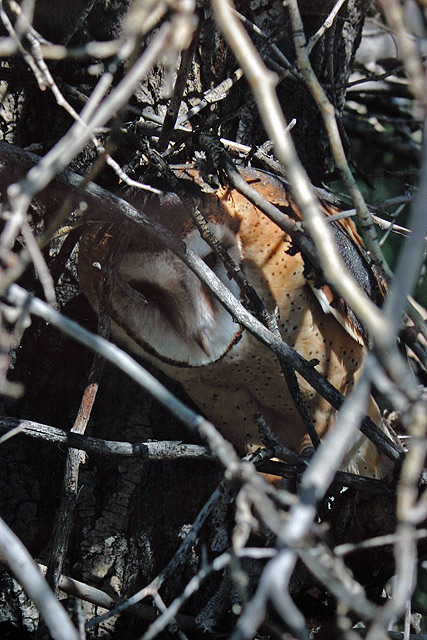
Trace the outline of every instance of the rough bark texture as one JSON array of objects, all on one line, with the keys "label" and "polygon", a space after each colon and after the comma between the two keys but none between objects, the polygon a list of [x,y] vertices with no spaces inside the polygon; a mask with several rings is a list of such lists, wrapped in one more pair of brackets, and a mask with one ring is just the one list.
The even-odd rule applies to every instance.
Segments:
[{"label": "rough bark texture", "polygon": [[[146,462],[89,456],[81,469],[77,514],[64,572],[119,597],[130,595],[150,581],[168,562],[199,511],[222,477],[218,464],[204,462]],[[91,362],[90,353],[34,320],[15,358],[13,377],[25,384],[25,395],[18,401],[3,399],[2,413],[68,429],[74,421]],[[0,471],[0,513],[39,561],[46,562],[61,488],[65,451],[58,446],[18,437],[2,445]],[[194,441],[170,416],[122,374],[106,366],[87,435],[136,442],[151,438]],[[41,92],[23,60],[18,58],[1,63],[0,79],[8,92],[1,108],[3,139],[43,155],[70,128],[70,119],[56,104],[50,91]],[[346,1],[331,32],[315,46],[312,56],[314,68],[340,115],[343,108],[345,89],[368,3],[364,0]],[[321,118],[303,83],[289,77],[281,82],[278,90],[286,117],[298,119],[292,134],[301,157],[313,181],[319,182],[333,166]],[[219,84],[237,68],[236,62],[215,27],[209,2],[200,2],[201,33],[185,99],[189,106],[197,102],[201,94]],[[371,498],[343,495],[322,512],[330,525],[326,538],[332,546],[342,541],[357,540],[359,525],[364,537],[394,530],[393,502],[389,497],[376,497],[375,512],[382,521],[372,521],[372,532],[364,527],[374,509]],[[193,126],[206,124],[209,118],[224,120],[220,135],[256,147],[267,138],[245,80],[237,83],[227,98],[199,116]],[[337,637],[329,626],[334,614],[333,598],[324,594],[304,569],[296,577],[293,592],[302,612],[308,616],[315,638]],[[237,1],[237,8],[267,33],[268,42],[275,41],[292,63],[295,57],[285,8],[281,1],[261,0],[249,2]],[[38,2],[34,25],[47,37],[59,43],[68,39],[77,18],[88,2]],[[120,20],[129,3],[97,1],[84,24],[71,39],[70,45],[113,38],[120,32]],[[197,568],[202,548],[209,555],[227,548],[226,532],[213,517],[204,528],[202,538],[189,561],[167,581],[162,593],[166,603],[179,594]],[[0,620],[32,635],[36,626],[36,611],[5,571],[0,576]],[[50,65],[63,94],[79,112],[98,79],[88,73],[86,64],[61,62]],[[74,268],[70,262],[58,281],[58,294],[65,313],[94,329],[97,323],[77,287]],[[392,562],[373,556],[354,559],[354,569],[372,597],[378,597],[385,580],[392,572]],[[140,109],[148,107],[162,115],[167,101],[161,92],[163,77],[158,69],[139,89],[130,106]],[[125,616],[90,630],[87,637],[137,639],[147,624]],[[335,2],[300,2],[308,37],[316,31]],[[182,612],[195,617],[219,586],[223,575],[212,578]],[[131,168],[137,150],[131,137],[120,137],[116,159]],[[85,171],[95,154],[90,144],[73,164],[75,170]],[[117,178],[108,170],[98,177],[101,184],[117,190]],[[30,290],[41,291],[30,272],[21,280]],[[268,59],[271,54],[265,41],[253,36],[259,51]],[[190,158],[195,149],[189,143],[181,154],[180,161]],[[43,227],[43,210],[35,213],[35,226]],[[134,110],[120,116],[125,122],[137,118]],[[224,621],[227,629],[233,620],[228,608]],[[84,605],[93,614],[95,605]],[[54,259],[46,253],[48,264]]]}]

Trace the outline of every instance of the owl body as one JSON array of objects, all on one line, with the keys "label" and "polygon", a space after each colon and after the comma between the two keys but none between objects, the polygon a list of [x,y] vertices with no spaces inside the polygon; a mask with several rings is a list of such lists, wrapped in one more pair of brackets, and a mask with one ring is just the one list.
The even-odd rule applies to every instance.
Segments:
[{"label": "owl body", "polygon": [[[179,381],[200,409],[235,446],[241,454],[252,451],[262,444],[253,416],[260,411],[271,429],[286,446],[299,453],[310,443],[276,358],[271,351],[235,322],[210,291],[170,250],[155,243],[136,229],[119,268],[119,276],[113,283],[111,297],[112,326],[117,339],[138,356],[149,360],[171,377]],[[366,348],[357,329],[344,313],[338,322],[336,308],[325,314],[325,299],[331,296],[328,289],[321,290],[323,297],[319,303],[319,292],[308,280],[302,254],[292,254],[290,238],[245,198],[232,189],[221,188],[214,194],[199,193],[197,204],[208,220],[212,230],[248,278],[270,313],[278,312],[278,324],[283,340],[309,361],[345,396],[360,375]],[[225,268],[201,237],[185,204],[170,196],[166,201],[149,203],[143,209],[185,241],[207,263],[238,300],[240,296],[236,283],[228,278]],[[96,310],[99,302],[100,265],[105,263],[109,244],[117,232],[100,228],[87,231],[82,237],[79,264],[81,286]],[[375,446],[360,435],[347,455],[344,469],[374,477],[382,474]],[[335,410],[297,373],[302,396],[318,433],[322,436],[333,423]],[[245,177],[262,195],[295,218],[297,214],[282,184],[261,172],[247,171]],[[368,413],[376,423],[383,427],[376,403],[372,399]],[[349,223],[347,235],[353,243],[358,241],[355,229]]]}]

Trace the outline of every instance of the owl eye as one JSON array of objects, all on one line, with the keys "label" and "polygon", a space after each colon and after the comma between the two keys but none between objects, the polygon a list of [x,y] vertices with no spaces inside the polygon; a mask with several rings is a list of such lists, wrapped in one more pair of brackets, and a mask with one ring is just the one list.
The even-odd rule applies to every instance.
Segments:
[{"label": "owl eye", "polygon": [[148,281],[141,280],[137,281],[133,280],[129,282],[129,285],[139,293],[147,300],[154,300],[161,299],[168,293],[163,290],[157,285]]},{"label": "owl eye", "polygon": [[217,255],[213,252],[212,252],[203,258],[203,260],[208,267],[213,271],[218,261],[218,259]]},{"label": "owl eye", "polygon": [[167,316],[175,313],[176,309],[176,303],[172,294],[168,291],[156,284],[148,281],[140,280],[138,281],[130,281],[130,286],[143,296],[147,303],[155,304],[164,315]]}]

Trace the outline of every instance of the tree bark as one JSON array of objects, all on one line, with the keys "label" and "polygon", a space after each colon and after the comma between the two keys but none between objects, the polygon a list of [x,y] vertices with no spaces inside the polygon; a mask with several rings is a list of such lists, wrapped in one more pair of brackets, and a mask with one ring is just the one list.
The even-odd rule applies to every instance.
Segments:
[{"label": "tree bark", "polygon": [[[65,570],[67,574],[122,599],[149,583],[169,562],[195,518],[223,475],[218,464],[211,462],[120,460],[91,455],[81,467],[77,510]],[[2,413],[66,429],[73,424],[91,361],[90,353],[35,320],[14,357],[12,378],[25,384],[25,394],[18,400],[4,399]],[[65,455],[63,448],[18,436],[0,447],[1,515],[40,562],[46,562],[61,488]],[[265,62],[281,75],[277,90],[286,120],[297,119],[292,134],[299,155],[313,182],[320,184],[334,168],[330,147],[321,116],[303,81],[294,74],[285,73],[269,44],[275,43],[294,67],[295,53],[287,10],[279,0],[237,1],[235,7],[266,34],[251,36]],[[141,442],[148,439],[194,441],[184,428],[122,374],[107,365],[89,427],[89,435],[106,439]],[[70,127],[70,116],[58,106],[50,91],[41,92],[22,57],[6,60],[0,70],[0,80],[7,97],[1,108],[2,139],[44,155]],[[310,61],[339,117],[343,111],[346,88],[369,2],[365,0],[346,0],[332,26],[313,48]],[[34,25],[45,38],[79,48],[92,40],[109,40],[117,37],[129,1],[95,2],[81,26],[78,17],[92,4],[87,0],[71,3],[65,1],[36,3]],[[215,26],[210,2],[199,0],[200,33],[183,101],[188,109],[198,103],[203,94],[233,76],[238,64]],[[156,67],[112,126],[116,158],[134,178],[152,167],[136,166],[153,140],[141,138],[135,141],[142,109],[163,117],[168,100],[162,93],[164,68]],[[325,523],[329,523],[328,542],[331,546],[394,530],[394,498],[381,496],[374,498],[377,518],[368,532],[366,526],[373,508],[371,499],[347,492],[320,509]],[[210,124],[221,136],[255,148],[265,142],[267,137],[245,78],[236,83],[226,98],[208,106],[192,121],[193,130]],[[225,505],[212,515],[191,553],[165,584],[161,595],[167,604],[180,593],[200,566],[200,558],[226,550],[233,510]],[[307,620],[314,637],[335,637],[330,629],[336,611],[333,600],[301,566],[294,576],[291,592]],[[49,64],[60,90],[79,113],[99,78],[88,72],[89,63],[68,60]],[[0,608],[0,621],[10,621],[35,637],[36,612],[5,570],[0,577],[4,604]],[[96,331],[96,322],[87,302],[79,293],[73,256],[57,280],[57,294],[64,313]],[[372,598],[379,598],[382,586],[394,570],[390,558],[372,553],[368,559],[356,555],[350,565]],[[149,623],[125,616],[110,619],[87,637],[138,638]],[[332,0],[300,0],[300,7],[308,39],[319,29],[336,2]],[[221,586],[223,574],[214,576],[185,606],[182,613],[195,617]],[[90,143],[73,162],[70,168],[85,174],[97,154]],[[120,190],[119,180],[108,167],[96,179],[113,191]],[[185,144],[174,162],[190,160],[199,149],[193,139]],[[46,228],[44,201],[33,209],[33,225],[38,230]],[[40,285],[28,270],[21,281],[29,290],[40,293]],[[44,251],[48,265],[55,271],[60,247]],[[223,622],[228,630],[233,621],[228,600]],[[98,611],[94,604],[84,604],[84,613],[91,617]],[[183,398],[185,394],[163,376],[163,380]]]}]

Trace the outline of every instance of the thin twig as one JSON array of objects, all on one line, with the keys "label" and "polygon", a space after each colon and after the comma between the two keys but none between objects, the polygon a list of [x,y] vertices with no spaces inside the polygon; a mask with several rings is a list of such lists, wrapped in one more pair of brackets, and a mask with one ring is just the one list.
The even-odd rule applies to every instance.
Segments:
[{"label": "thin twig", "polygon": [[[107,122],[111,117],[131,96],[137,84],[149,71],[154,63],[166,48],[171,37],[172,27],[170,23],[165,23],[150,43],[142,56],[133,66],[119,84],[101,104],[97,104],[97,93],[95,89],[90,100],[81,114],[81,119],[74,124],[67,133],[43,159],[34,167],[30,171],[23,182],[18,185],[12,185],[8,190],[8,195],[14,216],[7,222],[0,238],[0,255],[8,251],[25,219],[26,212],[33,196],[47,186],[54,176],[66,166],[91,138],[93,130]],[[132,42],[124,44],[123,55],[129,53]],[[104,94],[104,77],[98,85]],[[93,107],[96,103],[96,108],[93,114]]]},{"label": "thin twig", "polygon": [[153,595],[157,592],[168,577],[182,562],[197,540],[200,530],[217,501],[221,498],[224,490],[224,480],[213,493],[199,513],[184,541],[183,541],[178,550],[161,573],[156,576],[149,584],[122,603],[116,606],[108,613],[97,617],[86,624],[87,628],[94,626],[116,614],[120,613],[137,604],[142,600]]},{"label": "thin twig", "polygon": [[402,7],[396,0],[379,0],[384,10],[384,14],[393,32],[393,34],[398,40],[403,63],[410,82],[410,88],[415,98],[421,102],[425,107],[427,103],[427,95],[425,78],[425,74],[418,50],[416,39],[409,37],[405,24]]},{"label": "thin twig", "polygon": [[245,16],[238,11],[234,10],[234,12],[245,26],[259,36],[266,42],[273,52],[278,61],[282,64],[285,69],[294,74],[292,75],[297,75],[296,69],[293,69],[291,63],[280,49],[275,43],[271,41],[271,36],[264,32],[259,26],[252,22]]},{"label": "thin twig", "polygon": [[52,635],[55,640],[80,640],[79,635],[70,620],[63,607],[51,591],[33,559],[18,537],[12,532],[2,519],[0,519],[0,553],[13,574],[37,607],[44,619]]},{"label": "thin twig", "polygon": [[195,29],[190,46],[186,50],[182,52],[180,66],[177,73],[173,94],[168,105],[158,143],[158,152],[165,151],[167,147],[178,116],[180,106],[193,59],[200,33],[200,25]]},{"label": "thin twig", "polygon": [[198,113],[209,105],[213,104],[218,101],[225,99],[232,88],[243,76],[243,71],[239,67],[231,76],[231,77],[224,80],[217,86],[205,92],[203,99],[196,105],[190,109],[184,114],[178,117],[177,121],[177,125],[181,127],[188,122]]},{"label": "thin twig", "polygon": [[172,622],[177,615],[179,610],[182,606],[200,587],[202,582],[211,574],[222,570],[230,564],[231,558],[230,553],[225,553],[215,558],[210,565],[203,567],[198,572],[185,587],[180,596],[175,599],[159,617],[156,621],[152,623],[140,640],[152,640]]},{"label": "thin twig", "polygon": [[[339,545],[334,548],[334,554],[338,556],[346,555],[362,549],[369,549],[384,546],[392,545],[396,543],[399,535],[396,533],[376,537],[357,543],[344,543]],[[421,540],[427,537],[427,529],[421,529],[416,531],[416,539]]]},{"label": "thin twig", "polygon": [[329,138],[336,166],[341,172],[345,183],[350,193],[359,217],[360,224],[369,250],[373,259],[387,277],[391,276],[390,269],[385,261],[381,250],[379,246],[375,230],[370,213],[347,162],[333,106],[328,99],[324,90],[314,74],[308,55],[303,24],[296,0],[287,0],[286,5],[288,9],[291,21],[294,40],[299,68],[312,95],[319,107]]},{"label": "thin twig", "polygon": [[[102,608],[107,609],[111,609],[121,603],[118,599],[97,588],[77,580],[65,575],[61,575],[58,582],[58,586],[61,591]],[[154,607],[148,605],[138,604],[126,609],[125,613],[147,621],[153,621],[159,616]],[[176,618],[178,623],[183,630],[197,632],[199,629],[194,620],[189,616],[177,614]],[[46,565],[39,564],[38,566],[43,574],[46,572]]]},{"label": "thin twig", "polygon": [[312,50],[315,45],[324,34],[327,30],[331,28],[335,19],[345,0],[337,0],[334,6],[322,24],[316,32],[316,33],[311,36],[307,44],[307,53],[309,56]]}]

